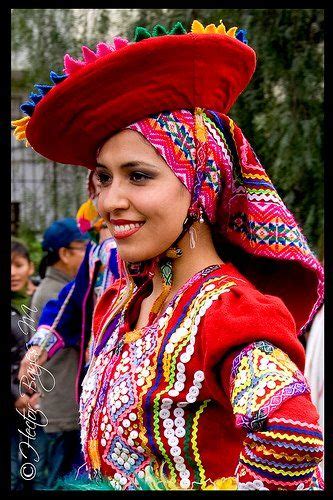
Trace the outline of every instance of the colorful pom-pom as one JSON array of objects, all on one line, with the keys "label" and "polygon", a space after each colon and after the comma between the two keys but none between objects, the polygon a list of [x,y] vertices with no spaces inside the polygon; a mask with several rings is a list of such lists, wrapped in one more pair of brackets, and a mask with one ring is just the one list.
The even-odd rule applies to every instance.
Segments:
[{"label": "colorful pom-pom", "polygon": [[84,65],[85,66],[84,62],[76,60],[69,55],[70,54],[65,54],[64,59],[64,68],[65,72],[69,75],[74,73],[81,69]]},{"label": "colorful pom-pom", "polygon": [[177,35],[186,34],[186,31],[181,22],[177,21],[179,22],[176,22],[172,29],[170,30],[169,34],[172,35]]},{"label": "colorful pom-pom", "polygon": [[152,31],[152,36],[154,37],[161,36],[169,34],[168,33],[165,27],[159,24],[155,25]]},{"label": "colorful pom-pom", "polygon": [[15,129],[13,132],[13,134],[16,139],[17,140],[21,141],[22,140],[26,140],[26,147],[30,145],[26,139],[26,128],[29,122],[31,116],[27,116],[20,119],[12,121],[11,124]]},{"label": "colorful pom-pom", "polygon": [[82,49],[83,58],[85,63],[88,64],[94,62],[97,58],[97,56],[94,51],[93,51],[89,48],[85,46],[82,46],[81,51]]},{"label": "colorful pom-pom", "polygon": [[117,50],[118,50],[128,45],[129,43],[130,42],[126,39],[119,37],[115,37],[113,42],[114,44],[114,49]]},{"label": "colorful pom-pom", "polygon": [[30,116],[32,116],[35,108],[35,104],[33,102],[27,101],[20,106],[20,110],[24,113]]},{"label": "colorful pom-pom", "polygon": [[109,53],[113,52],[114,49],[104,42],[101,42],[97,44],[96,49],[96,54],[100,57],[102,57],[109,54]]},{"label": "colorful pom-pom", "polygon": [[36,94],[32,92],[31,92],[29,96],[29,99],[36,105],[43,97],[43,95],[41,94]]},{"label": "colorful pom-pom", "polygon": [[227,31],[227,35],[233,37],[235,37],[235,34],[238,28],[237,27],[233,27],[231,28]]},{"label": "colorful pom-pom", "polygon": [[84,233],[91,229],[100,217],[96,208],[94,204],[90,198],[82,204],[78,210],[76,217],[78,227],[82,233]]},{"label": "colorful pom-pom", "polygon": [[134,42],[138,42],[144,39],[147,39],[151,37],[151,35],[149,31],[145,28],[141,27],[136,27],[135,30],[134,38]]},{"label": "colorful pom-pom", "polygon": [[34,87],[38,89],[41,95],[44,96],[53,88],[53,86],[42,84],[35,84]]},{"label": "colorful pom-pom", "polygon": [[192,23],[191,28],[191,32],[197,34],[203,34],[205,31],[204,27],[199,21],[195,20]]},{"label": "colorful pom-pom", "polygon": [[246,44],[248,44],[248,41],[246,37],[247,30],[243,29],[239,29],[237,33],[236,34],[236,38],[240,41]]},{"label": "colorful pom-pom", "polygon": [[68,75],[65,74],[59,75],[55,72],[54,71],[50,71],[50,77],[51,81],[55,84],[57,84],[61,82],[65,79],[66,79]]}]

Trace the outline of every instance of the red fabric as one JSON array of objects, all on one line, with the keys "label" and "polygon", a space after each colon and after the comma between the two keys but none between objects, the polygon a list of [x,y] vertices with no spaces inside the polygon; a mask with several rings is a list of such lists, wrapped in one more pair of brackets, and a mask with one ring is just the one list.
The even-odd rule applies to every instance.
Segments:
[{"label": "red fabric", "polygon": [[205,353],[204,363],[206,373],[211,374],[212,367],[216,367],[216,373],[221,373],[222,379],[218,376],[207,379],[215,398],[225,404],[230,405],[229,393],[231,365],[234,358],[239,352],[241,348],[258,340],[266,340],[287,353],[292,361],[303,371],[305,363],[305,354],[303,346],[297,338],[295,323],[291,315],[281,299],[274,296],[262,294],[251,285],[231,264],[227,264],[224,268],[229,277],[239,277],[243,280],[237,282],[237,287],[233,287],[229,293],[222,295],[218,302],[220,307],[210,308],[204,317],[203,326],[205,332],[203,349]]},{"label": "red fabric", "polygon": [[319,417],[318,411],[312,402],[310,394],[304,394],[286,401],[275,411],[272,414],[270,418],[286,418],[307,423],[312,424],[318,425]]},{"label": "red fabric", "polygon": [[[233,476],[246,435],[244,430],[236,428],[228,391],[230,375],[230,360],[225,371],[224,361],[232,359],[239,348],[256,340],[266,340],[283,349],[301,369],[304,365],[304,349],[296,336],[295,325],[292,317],[280,299],[259,293],[230,263],[215,271],[209,277],[224,276],[223,282],[235,280],[236,284],[229,292],[221,295],[207,311],[200,324],[200,335],[196,344],[196,351],[190,362],[186,364],[188,385],[197,369],[205,372],[205,383],[200,394],[200,401],[208,400],[212,401],[200,417],[200,429],[198,433],[198,449],[208,477],[214,480],[223,476]],[[183,294],[174,313],[170,319],[165,335],[176,326],[180,316],[187,307],[191,298],[197,294],[202,284],[202,278],[194,285],[189,287]],[[115,296],[115,289],[110,289],[101,298],[96,308],[94,318],[94,333],[96,337],[103,326],[103,319],[109,316],[111,298]],[[151,417],[151,408],[145,412],[146,427],[152,426],[148,422]],[[103,462],[102,473],[108,475],[113,470]],[[160,391],[165,382],[161,382],[154,394]],[[163,442],[167,448],[166,439],[162,437]],[[133,311],[130,306],[129,315]],[[221,381],[220,373],[224,374]],[[162,461],[164,457],[157,457]],[[102,447],[99,453],[103,453]]]},{"label": "red fabric", "polygon": [[249,83],[255,68],[256,60],[255,51],[235,38],[224,35],[192,34],[155,37],[129,45],[95,61],[72,74],[68,78],[51,89],[45,97],[38,103],[26,129],[27,138],[32,147],[40,154],[60,163],[80,165],[92,168],[96,165],[96,151],[112,134],[122,128],[151,114],[167,110],[188,109],[203,107],[227,113],[239,95]]},{"label": "red fabric", "polygon": [[[306,472],[312,469],[317,477],[318,472],[317,467],[323,457],[321,434],[318,424],[319,416],[309,394],[292,397],[285,402],[269,417],[266,428],[276,436],[267,435],[265,428],[260,432],[253,434],[248,434],[244,441],[238,473],[240,483],[253,482],[254,479],[260,480],[267,489],[274,490],[281,488],[287,490],[295,490],[299,485],[308,490],[313,480],[311,473]],[[275,472],[273,468],[291,472],[284,476]],[[311,432],[316,433],[317,441],[316,445],[312,440]],[[270,465],[269,470],[260,468],[263,462]],[[252,466],[242,462],[244,458],[252,462]],[[297,471],[299,475],[293,474]]]}]

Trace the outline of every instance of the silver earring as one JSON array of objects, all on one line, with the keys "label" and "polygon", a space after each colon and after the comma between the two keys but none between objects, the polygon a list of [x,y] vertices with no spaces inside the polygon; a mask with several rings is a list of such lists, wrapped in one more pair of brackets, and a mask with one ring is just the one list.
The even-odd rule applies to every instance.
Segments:
[{"label": "silver earring", "polygon": [[197,238],[197,234],[195,229],[192,225],[189,230],[189,238],[190,240],[189,245],[191,249],[194,249],[196,245]]}]

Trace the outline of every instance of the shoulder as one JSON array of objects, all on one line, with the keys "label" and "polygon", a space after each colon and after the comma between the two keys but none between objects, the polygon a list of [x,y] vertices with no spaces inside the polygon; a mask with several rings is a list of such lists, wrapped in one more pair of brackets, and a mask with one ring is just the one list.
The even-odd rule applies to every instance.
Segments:
[{"label": "shoulder", "polygon": [[118,279],[101,295],[96,304],[93,315],[93,330],[94,336],[100,329],[104,323],[104,318],[109,317],[117,301],[121,301],[124,297],[128,291],[125,280],[124,278]]},{"label": "shoulder", "polygon": [[56,298],[61,289],[68,283],[66,282],[62,283],[53,279],[49,277],[45,277],[37,288],[32,298],[32,305],[39,307],[47,302],[51,299]]},{"label": "shoulder", "polygon": [[[282,300],[278,297],[262,293],[240,273],[236,269],[234,266],[228,264],[221,268],[220,276],[210,283],[210,286],[205,283],[202,289],[211,290],[211,294],[217,298],[207,312],[207,317],[213,317],[217,315],[226,321],[230,320],[243,323],[249,321],[255,321],[261,323],[263,319],[271,318],[273,320],[277,314],[279,318],[283,317],[290,327],[294,326],[294,319]],[[221,317],[222,312],[228,315]]]},{"label": "shoulder", "polygon": [[278,297],[262,293],[258,290],[233,267],[228,265],[225,269],[224,277],[216,283],[215,292],[216,298],[207,309],[203,319],[201,330],[205,347],[208,351],[217,351],[219,358],[228,352],[242,347],[256,341],[266,340],[290,354],[293,359],[302,365],[304,361],[304,351],[297,337],[294,319],[282,300]]}]

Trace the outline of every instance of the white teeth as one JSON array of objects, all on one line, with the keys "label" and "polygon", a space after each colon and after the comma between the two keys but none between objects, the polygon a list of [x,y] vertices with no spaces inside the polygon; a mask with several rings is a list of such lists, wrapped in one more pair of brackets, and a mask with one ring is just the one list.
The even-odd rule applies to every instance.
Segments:
[{"label": "white teeth", "polygon": [[118,225],[120,226],[116,225],[114,227],[115,231],[118,233],[127,231],[132,230],[132,229],[141,227],[142,224],[138,223],[130,223],[132,224]]}]

